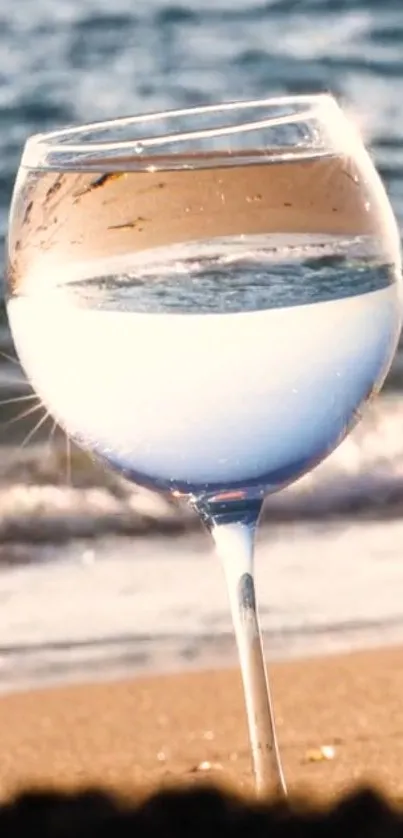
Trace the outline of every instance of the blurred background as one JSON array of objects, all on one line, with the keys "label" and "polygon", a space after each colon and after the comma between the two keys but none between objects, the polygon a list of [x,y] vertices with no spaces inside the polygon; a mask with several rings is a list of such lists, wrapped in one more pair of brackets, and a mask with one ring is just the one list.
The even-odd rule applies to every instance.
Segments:
[{"label": "blurred background", "polygon": [[[333,91],[360,127],[387,186],[401,228],[403,221],[403,2],[397,0],[150,0],[12,0],[0,1],[0,263],[4,268],[4,239],[13,184],[24,142],[30,134],[72,124],[167,108],[286,93]],[[3,305],[0,321],[0,684],[26,680],[122,667],[167,667],[232,657],[233,644],[223,583],[208,540],[195,519],[163,499],[155,498],[94,466],[46,422],[33,432],[44,412],[29,412],[33,402],[11,401],[29,392],[15,360]],[[263,622],[273,654],[298,654],[303,651],[402,639],[403,529],[403,383],[402,358],[400,350],[383,394],[360,427],[325,464],[282,495],[267,501],[258,554]]]}]

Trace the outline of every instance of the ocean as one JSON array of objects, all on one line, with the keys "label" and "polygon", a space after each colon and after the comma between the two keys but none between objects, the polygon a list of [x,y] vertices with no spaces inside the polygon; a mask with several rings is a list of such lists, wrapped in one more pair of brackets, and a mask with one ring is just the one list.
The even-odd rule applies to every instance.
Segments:
[{"label": "ocean", "polygon": [[[388,190],[401,229],[403,225],[403,6],[400,0],[193,0],[116,0],[112,7],[103,0],[15,0],[0,11],[0,260],[4,265],[4,243],[11,192],[23,145],[29,134],[71,124],[161,109],[288,93],[333,91],[359,126]],[[33,432],[42,414],[21,398],[29,391],[14,353],[3,309],[0,328],[0,690],[64,678],[101,677],[122,673],[234,663],[235,650],[223,577],[209,538],[191,512],[131,485],[90,462],[49,421]],[[257,546],[257,578],[267,656],[282,657],[398,642],[403,639],[403,342],[382,393],[351,436],[315,471],[266,503]]]}]

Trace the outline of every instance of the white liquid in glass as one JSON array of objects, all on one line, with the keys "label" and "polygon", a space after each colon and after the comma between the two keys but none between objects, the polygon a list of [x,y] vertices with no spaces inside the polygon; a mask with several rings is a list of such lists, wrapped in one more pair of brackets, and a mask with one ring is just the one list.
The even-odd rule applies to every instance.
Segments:
[{"label": "white liquid in glass", "polygon": [[266,492],[275,490],[299,476],[322,458],[339,442],[355,419],[360,405],[381,385],[395,349],[400,326],[400,304],[394,269],[374,258],[371,240],[298,236],[283,242],[280,236],[195,243],[103,265],[69,265],[67,274],[61,269],[25,277],[21,293],[9,301],[8,313],[21,362],[45,405],[72,437],[138,482],[154,487],[205,496],[236,488]]}]

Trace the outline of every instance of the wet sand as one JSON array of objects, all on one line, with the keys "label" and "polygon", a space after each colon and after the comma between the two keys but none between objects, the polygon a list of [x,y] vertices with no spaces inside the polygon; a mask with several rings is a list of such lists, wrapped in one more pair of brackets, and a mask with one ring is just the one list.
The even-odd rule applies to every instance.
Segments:
[{"label": "wet sand", "polygon": [[[0,793],[3,798],[21,786],[46,784],[73,788],[96,784],[125,793],[147,792],[163,785],[211,780],[249,795],[253,789],[240,677],[238,672],[221,670],[150,677],[124,681],[61,686],[4,696],[0,699]],[[291,792],[308,793],[329,800],[360,784],[371,781],[392,797],[403,799],[403,648],[390,649],[275,664],[270,668],[284,767]]]}]

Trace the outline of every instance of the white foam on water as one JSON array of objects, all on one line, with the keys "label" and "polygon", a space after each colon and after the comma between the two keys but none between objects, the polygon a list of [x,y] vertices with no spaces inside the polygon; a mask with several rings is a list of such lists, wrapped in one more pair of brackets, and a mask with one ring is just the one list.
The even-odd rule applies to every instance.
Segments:
[{"label": "white foam on water", "polygon": [[[86,679],[182,668],[235,664],[236,654],[223,574],[208,537],[195,536],[177,539],[105,539],[92,546],[78,541],[54,554],[50,548],[42,552],[42,563],[0,572],[0,690],[69,678]],[[403,521],[365,523],[349,522],[310,527],[305,524],[276,526],[260,535],[257,552],[257,584],[262,623],[268,657],[276,658],[337,651],[403,641],[403,610],[401,606]]]}]

